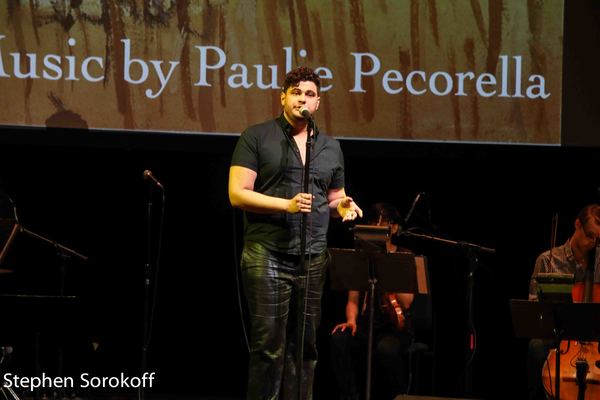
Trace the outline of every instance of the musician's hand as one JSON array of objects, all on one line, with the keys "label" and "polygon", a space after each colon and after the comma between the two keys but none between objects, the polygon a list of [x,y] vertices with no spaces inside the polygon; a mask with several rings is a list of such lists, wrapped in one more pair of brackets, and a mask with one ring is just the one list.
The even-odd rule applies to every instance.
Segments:
[{"label": "musician's hand", "polygon": [[352,336],[355,336],[357,328],[357,327],[356,323],[352,322],[347,322],[340,324],[336,325],[332,331],[332,334],[339,330],[344,333],[345,329],[351,329]]},{"label": "musician's hand", "polygon": [[292,214],[300,212],[306,213],[310,213],[312,204],[312,198],[313,198],[312,194],[306,193],[299,193],[295,196],[289,200],[289,204],[287,208],[287,212]]},{"label": "musician's hand", "polygon": [[341,216],[343,221],[350,221],[363,216],[362,209],[355,203],[351,197],[344,197],[340,202],[337,207],[337,213]]}]

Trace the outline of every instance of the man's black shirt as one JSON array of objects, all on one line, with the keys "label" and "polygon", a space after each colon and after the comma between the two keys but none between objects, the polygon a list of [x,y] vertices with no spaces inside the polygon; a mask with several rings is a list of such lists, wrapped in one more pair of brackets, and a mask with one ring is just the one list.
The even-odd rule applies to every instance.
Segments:
[{"label": "man's black shirt", "polygon": [[[232,157],[232,166],[241,166],[255,171],[257,175],[254,187],[254,191],[270,196],[288,199],[303,191],[303,175],[304,169],[297,146],[291,134],[292,128],[283,115],[278,118],[250,127],[243,132],[238,141]],[[309,229],[306,236],[307,253],[318,254],[325,250],[327,246],[326,238],[330,214],[327,198],[327,194],[330,189],[339,189],[344,187],[344,172],[343,155],[338,142],[332,138],[316,130],[311,151],[309,192],[314,195],[312,210],[307,219]],[[261,214],[245,211],[245,242],[261,242],[268,250],[291,254],[300,254],[301,213],[292,214],[286,213]]]}]

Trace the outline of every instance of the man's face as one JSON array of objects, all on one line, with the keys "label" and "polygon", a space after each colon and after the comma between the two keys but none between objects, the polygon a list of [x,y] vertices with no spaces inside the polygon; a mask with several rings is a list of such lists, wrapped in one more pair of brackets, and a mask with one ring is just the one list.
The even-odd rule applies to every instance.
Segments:
[{"label": "man's face", "polygon": [[316,84],[311,81],[302,81],[296,86],[290,86],[285,93],[281,93],[281,103],[283,107],[284,114],[289,121],[292,122],[303,119],[300,110],[305,107],[313,114],[318,109],[320,100]]},{"label": "man's face", "polygon": [[600,226],[591,220],[585,224],[579,223],[577,227],[580,231],[581,243],[583,248],[588,251],[592,250],[595,246],[597,241],[600,236]]}]

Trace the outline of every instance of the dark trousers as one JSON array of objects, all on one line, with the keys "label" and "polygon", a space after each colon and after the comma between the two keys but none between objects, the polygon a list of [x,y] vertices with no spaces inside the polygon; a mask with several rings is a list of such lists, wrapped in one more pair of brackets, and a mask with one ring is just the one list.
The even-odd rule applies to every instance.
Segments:
[{"label": "dark trousers", "polygon": [[[303,346],[302,377],[302,399],[311,399],[312,395],[315,365],[317,361],[316,334],[321,315],[321,302],[326,266],[329,259],[327,252],[306,257],[307,265],[310,258],[310,265],[306,274],[299,265],[299,256],[274,253],[255,243],[249,243],[244,246],[241,264],[243,282],[251,320],[249,374],[248,380],[247,399],[297,399],[298,370],[296,360],[297,339],[299,334],[304,334]],[[304,332],[299,332],[299,316],[304,319]],[[300,301],[306,293],[305,302]]]},{"label": "dark trousers", "polygon": [[528,389],[528,400],[544,400],[547,398],[542,383],[542,370],[550,349],[555,348],[555,342],[550,340],[535,339],[531,339],[528,346],[527,361]]},{"label": "dark trousers", "polygon": [[[362,382],[366,380],[366,370],[368,337],[367,326],[357,330],[356,336],[352,336],[350,330],[336,331],[331,338],[331,356],[332,367],[340,393],[340,399],[358,399],[363,397],[364,386]],[[403,356],[413,337],[407,333],[397,333],[385,331],[374,332],[372,370],[373,393],[372,398],[381,399],[391,399],[406,391],[404,375],[404,360]]]}]

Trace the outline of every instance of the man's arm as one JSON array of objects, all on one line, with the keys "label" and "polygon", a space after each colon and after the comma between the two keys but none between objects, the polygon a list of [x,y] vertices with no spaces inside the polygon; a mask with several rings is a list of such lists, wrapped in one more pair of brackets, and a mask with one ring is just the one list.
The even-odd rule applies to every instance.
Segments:
[{"label": "man's arm", "polygon": [[230,202],[232,206],[248,211],[259,213],[277,213],[286,212],[290,213],[305,212],[310,212],[311,208],[312,198],[311,194],[299,193],[291,199],[286,199],[265,195],[254,191],[254,186],[257,175],[257,173],[251,169],[239,166],[231,166],[230,169],[228,189]]},{"label": "man's arm", "polygon": [[356,321],[358,316],[359,310],[359,291],[348,291],[348,299],[345,312],[347,321],[344,323],[336,325],[333,330],[332,334],[339,330],[343,332],[346,328],[351,329],[352,336],[356,334],[357,326]]},{"label": "man's arm", "polygon": [[536,277],[538,273],[543,272],[547,272],[548,268],[547,267],[549,263],[549,258],[545,257],[545,253],[541,253],[536,260],[535,264],[534,269],[531,276],[529,288],[529,294],[528,299],[534,301],[538,301],[538,285]]}]

